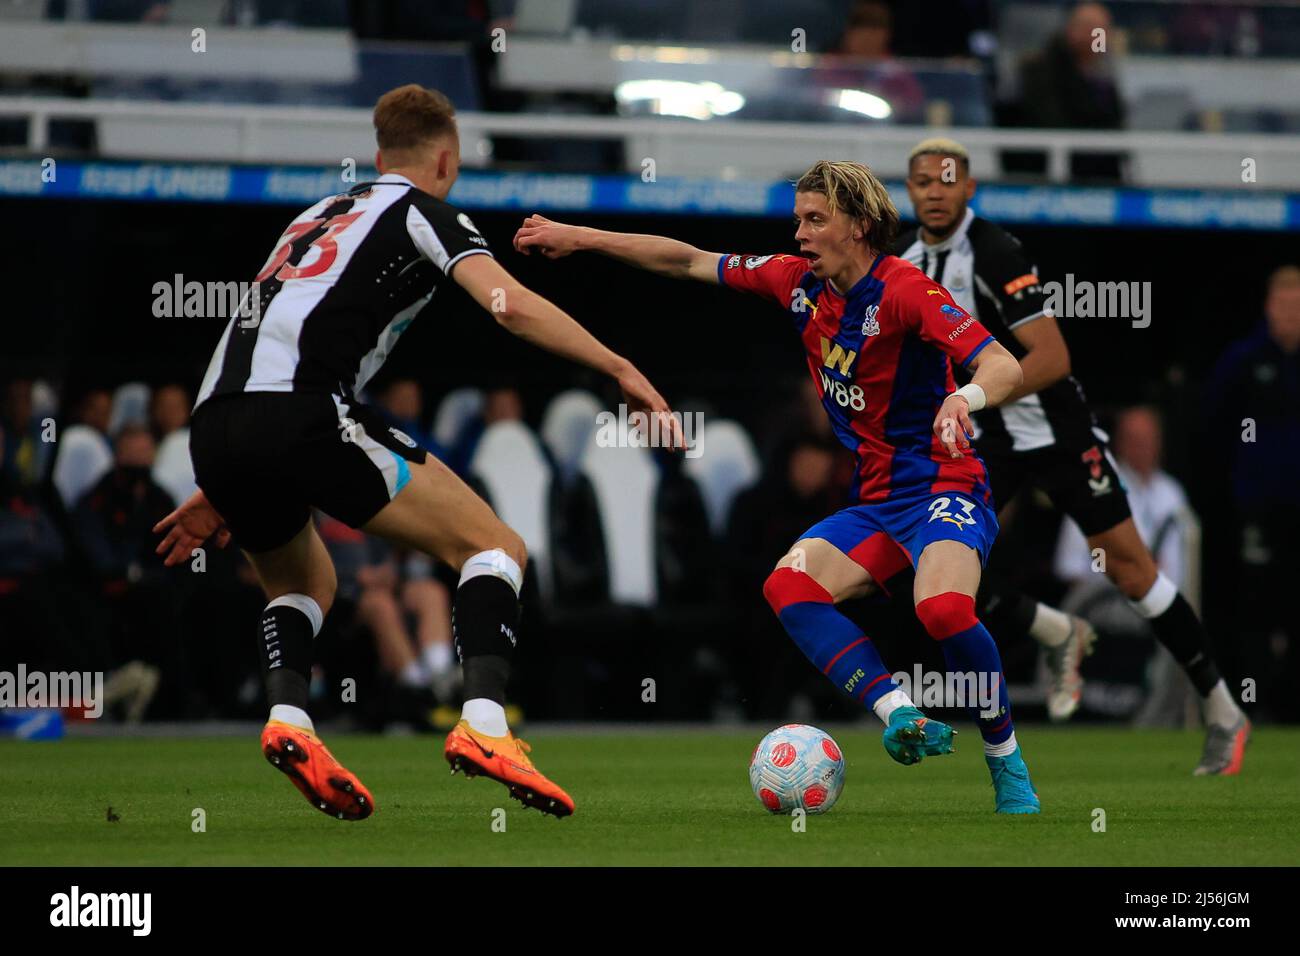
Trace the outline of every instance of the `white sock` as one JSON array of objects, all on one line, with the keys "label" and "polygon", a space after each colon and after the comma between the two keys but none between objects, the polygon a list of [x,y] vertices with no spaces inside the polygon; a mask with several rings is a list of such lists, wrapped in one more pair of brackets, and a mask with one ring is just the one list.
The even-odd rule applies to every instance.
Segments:
[{"label": "white sock", "polygon": [[1158,572],[1156,579],[1146,594],[1140,600],[1128,602],[1144,619],[1150,619],[1158,617],[1167,611],[1177,597],[1179,592],[1176,585],[1161,572]]},{"label": "white sock", "polygon": [[1224,680],[1220,679],[1211,690],[1208,696],[1204,698],[1203,707],[1204,717],[1207,723],[1228,727],[1235,725],[1241,717],[1241,711],[1228,689]]},{"label": "white sock", "polygon": [[884,695],[873,705],[873,711],[885,724],[889,724],[889,719],[893,712],[901,707],[914,707],[913,702],[903,690],[895,689]]},{"label": "white sock", "polygon": [[451,668],[453,661],[453,649],[450,642],[440,642],[427,645],[422,649],[421,656],[427,670],[432,674],[440,674]]},{"label": "white sock", "polygon": [[403,668],[398,677],[399,683],[408,687],[422,687],[429,682],[429,677],[420,661],[414,658]]},{"label": "white sock", "polygon": [[997,744],[984,743],[985,756],[1003,757],[1008,756],[1015,752],[1018,746],[1014,732],[1005,741]]},{"label": "white sock", "polygon": [[290,705],[273,705],[270,710],[269,719],[282,722],[314,733],[314,726],[307,712],[300,708]]},{"label": "white sock", "polygon": [[1074,623],[1067,614],[1039,602],[1036,606],[1033,622],[1030,627],[1030,634],[1041,644],[1048,647],[1057,647],[1065,643],[1071,632]]},{"label": "white sock", "polygon": [[464,702],[461,715],[473,729],[488,736],[503,737],[509,732],[503,706],[489,699],[483,698],[474,698]]}]

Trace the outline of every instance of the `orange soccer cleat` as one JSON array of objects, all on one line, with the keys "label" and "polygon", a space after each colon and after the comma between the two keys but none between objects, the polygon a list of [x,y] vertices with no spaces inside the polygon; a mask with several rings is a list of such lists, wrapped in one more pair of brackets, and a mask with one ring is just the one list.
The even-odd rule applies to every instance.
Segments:
[{"label": "orange soccer cleat", "polygon": [[508,732],[505,737],[495,737],[477,732],[462,718],[446,738],[445,753],[453,774],[462,769],[468,778],[481,774],[507,786],[511,796],[527,806],[558,817],[570,816],[575,810],[574,802],[566,792],[537,771],[527,754],[530,750],[529,745]]},{"label": "orange soccer cleat", "polygon": [[363,820],[376,808],[371,794],[356,776],[341,765],[315,734],[302,728],[272,719],[264,727],[261,740],[262,751],[269,762],[288,776],[300,792],[318,809],[340,820]]}]

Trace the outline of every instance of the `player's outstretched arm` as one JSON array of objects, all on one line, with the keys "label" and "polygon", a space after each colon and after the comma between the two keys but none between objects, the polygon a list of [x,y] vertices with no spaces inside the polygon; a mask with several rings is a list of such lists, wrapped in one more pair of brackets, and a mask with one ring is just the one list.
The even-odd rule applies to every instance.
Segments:
[{"label": "player's outstretched arm", "polygon": [[[450,276],[461,286],[508,331],[539,347],[608,375],[616,380],[630,408],[650,414],[670,416],[669,405],[631,362],[607,348],[566,313],[516,280],[492,256],[471,254],[456,264]],[[671,448],[683,448],[676,420],[669,417],[663,420],[673,438]]]},{"label": "player's outstretched arm", "polygon": [[957,459],[970,450],[969,436],[975,432],[969,414],[985,407],[994,407],[1007,401],[1022,384],[1023,372],[1016,358],[996,341],[991,341],[970,362],[969,367],[974,373],[971,382],[949,395],[941,405],[932,429],[951,456]]},{"label": "player's outstretched arm", "polygon": [[514,238],[514,245],[517,251],[528,255],[534,248],[549,258],[558,258],[580,251],[597,252],[633,266],[673,278],[718,283],[718,264],[721,254],[701,250],[684,242],[661,236],[617,233],[555,222],[534,213],[526,219]]}]

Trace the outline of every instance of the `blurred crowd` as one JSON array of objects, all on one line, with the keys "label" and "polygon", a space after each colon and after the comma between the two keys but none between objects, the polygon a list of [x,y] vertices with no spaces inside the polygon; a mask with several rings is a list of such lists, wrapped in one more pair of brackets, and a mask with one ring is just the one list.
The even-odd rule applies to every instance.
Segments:
[{"label": "blurred crowd", "polygon": [[[1119,61],[1127,55],[1300,58],[1300,16],[1292,4],[1260,2],[1100,2],[955,0],[921,4],[899,0],[719,0],[706,6],[679,0],[594,0],[557,4],[547,0],[376,0],[364,3],[333,0],[214,0],[207,9],[214,23],[243,27],[330,27],[351,32],[370,53],[358,58],[361,79],[350,92],[330,91],[327,84],[250,87],[227,78],[205,92],[180,85],[158,87],[159,97],[366,105],[373,100],[373,89],[395,85],[419,63],[424,83],[453,91],[461,109],[601,114],[624,110],[615,90],[595,92],[581,82],[567,90],[560,74],[537,85],[500,80],[498,56],[502,37],[519,35],[558,40],[566,37],[704,44],[789,45],[793,26],[805,31],[806,52],[820,56],[813,69],[773,75],[749,88],[738,78],[747,102],[741,118],[867,123],[865,117],[821,102],[842,89],[867,91],[889,105],[871,120],[916,125],[964,125],[1095,130],[1140,129],[1245,129],[1284,132],[1300,128],[1300,113],[1273,106],[1218,108],[1197,105],[1217,100],[1205,89],[1142,91],[1142,103],[1128,104],[1117,78]],[[197,17],[200,7],[161,0],[47,0],[46,18],[166,24]],[[1124,155],[1089,152],[1071,158],[1075,180],[1116,181],[1125,178]],[[1042,175],[1044,156],[1012,153],[1002,160],[1007,175]],[[518,154],[504,137],[499,160],[543,162],[556,157],[545,149]],[[442,51],[443,60],[393,51],[393,41]],[[105,86],[96,95],[142,95],[140,85],[128,80],[126,87]],[[81,96],[100,80],[85,76],[67,91]],[[588,150],[582,162],[598,162],[601,154]]]},{"label": "blurred crowd", "polygon": [[[192,396],[184,385],[131,383],[70,393],[64,402],[46,382],[17,377],[5,383],[0,418],[0,669],[11,670],[20,661],[33,670],[92,670],[107,673],[116,716],[182,719],[239,716],[261,710],[254,643],[244,638],[263,603],[252,569],[237,552],[206,549],[186,566],[167,570],[155,551],[159,538],[151,529],[195,490],[187,443]],[[339,644],[345,669],[375,670],[380,676],[377,707],[367,713],[380,722],[391,716],[423,718],[433,708],[453,701],[459,679],[451,646],[449,589],[425,556],[405,553],[320,514],[320,530],[338,570],[340,605],[324,644]],[[508,390],[491,393],[485,406],[443,449],[421,428],[422,397],[417,383],[398,380],[382,393],[380,405],[398,426],[417,436],[445,460],[464,460],[484,425],[520,413],[518,396]]]},{"label": "blurred crowd", "polygon": [[[550,544],[535,551],[547,564],[529,571],[520,695],[539,713],[569,717],[634,716],[606,697],[609,686],[654,667],[681,675],[661,714],[695,718],[851,716],[827,685],[810,672],[761,599],[761,583],[777,559],[806,528],[841,506],[852,463],[833,439],[811,380],[792,385],[756,431],[730,426],[743,454],[722,485],[678,456],[658,455],[648,531],[609,514],[634,501],[639,472],[601,477],[583,456],[598,402],[589,395],[568,413],[579,429],[575,443],[549,408],[536,438],[520,394],[509,386],[451,392],[433,409],[419,381],[395,378],[370,396],[394,424],[457,470],[497,508],[517,506],[509,482],[529,473],[529,444],[545,451],[540,471]],[[237,551],[209,549],[182,568],[163,568],[152,527],[192,491],[187,433],[191,394],[181,383],[56,391],[46,383],[18,377],[4,384],[0,422],[0,669],[99,670],[108,673],[119,718],[247,717],[261,712],[253,627],[263,602],[252,573]],[[1216,637],[1230,673],[1256,681],[1260,717],[1299,720],[1300,634],[1288,609],[1288,546],[1300,532],[1294,477],[1300,467],[1300,268],[1284,267],[1269,280],[1263,320],[1248,337],[1229,345],[1204,385],[1205,416],[1178,422],[1193,429],[1195,481],[1216,555],[1202,562],[1201,530],[1180,480],[1163,469],[1164,422],[1157,408],[1137,405],[1105,417],[1138,526],[1166,573],[1191,595],[1213,593],[1220,606]],[[455,713],[458,678],[449,634],[453,574],[418,554],[404,552],[321,515],[318,526],[338,570],[339,596],[320,641],[319,706],[328,712],[341,675],[362,684],[353,714],[378,727],[394,721],[429,727]],[[1107,639],[1090,675],[1132,692],[1096,710],[1155,723],[1177,722],[1188,705],[1178,673],[1102,575],[1091,574],[1079,531],[1028,501],[1009,517],[995,560],[1025,566],[1018,524],[1054,545],[1057,594],[1067,608],[1090,618]],[[650,601],[620,595],[620,563],[644,531],[652,557]],[[698,461],[717,462],[731,453],[717,444]],[[485,435],[497,435],[495,462],[484,459]]]}]

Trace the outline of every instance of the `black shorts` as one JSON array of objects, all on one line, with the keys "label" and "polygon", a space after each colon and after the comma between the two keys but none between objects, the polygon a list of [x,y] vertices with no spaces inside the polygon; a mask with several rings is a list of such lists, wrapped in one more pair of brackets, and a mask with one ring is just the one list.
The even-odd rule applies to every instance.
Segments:
[{"label": "black shorts", "polygon": [[284,545],[303,529],[315,507],[355,528],[367,523],[402,489],[410,478],[409,462],[424,463],[427,452],[406,435],[388,425],[376,411],[355,400],[318,393],[251,392],[209,398],[196,411],[191,424],[190,445],[196,482],[227,523],[237,546],[252,552],[264,552]]},{"label": "black shorts", "polygon": [[1086,537],[1108,530],[1131,516],[1127,495],[1104,442],[1098,438],[1091,446],[1079,443],[1053,445],[1028,451],[1010,451],[976,446],[987,468],[994,501],[999,509],[1005,507],[1026,484],[1045,493],[1056,508],[1073,519]]}]

